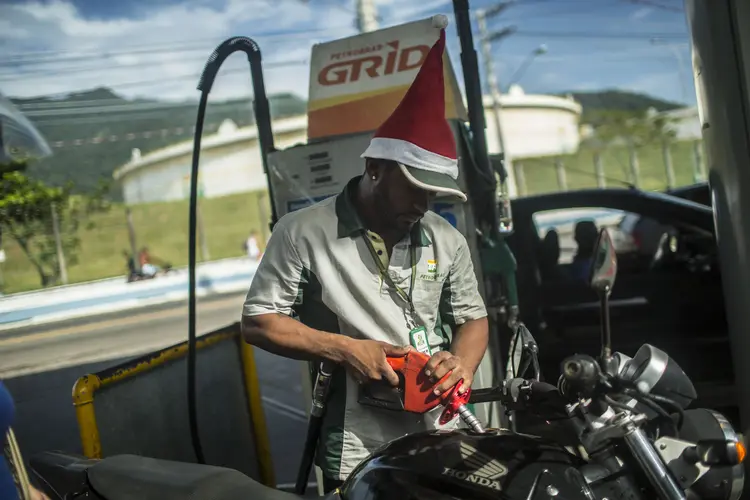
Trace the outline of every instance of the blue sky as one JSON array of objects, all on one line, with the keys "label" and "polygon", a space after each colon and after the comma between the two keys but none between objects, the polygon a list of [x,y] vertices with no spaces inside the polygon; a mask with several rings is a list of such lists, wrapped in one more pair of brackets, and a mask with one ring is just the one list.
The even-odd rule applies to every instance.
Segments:
[{"label": "blue sky", "polygon": [[[213,47],[229,36],[245,34],[261,44],[268,92],[293,92],[306,98],[309,75],[307,61],[313,43],[354,35],[354,0],[116,0],[30,1],[0,0],[0,92],[12,96],[57,94],[107,85],[123,95],[178,100],[197,97],[197,77]],[[640,92],[673,101],[695,105],[688,31],[681,0],[518,0],[489,23],[491,31],[514,25],[518,31],[493,46],[493,58],[501,85],[507,86],[509,78],[534,49],[545,43],[549,51],[535,59],[518,83],[529,93],[616,88]],[[449,15],[448,50],[461,79],[459,46],[450,0],[375,0],[382,26],[389,26],[441,13]],[[251,95],[251,88],[242,57],[236,54],[224,66],[211,96],[216,99]],[[469,0],[473,10],[497,4],[489,0]],[[475,46],[479,49],[475,25]]]}]

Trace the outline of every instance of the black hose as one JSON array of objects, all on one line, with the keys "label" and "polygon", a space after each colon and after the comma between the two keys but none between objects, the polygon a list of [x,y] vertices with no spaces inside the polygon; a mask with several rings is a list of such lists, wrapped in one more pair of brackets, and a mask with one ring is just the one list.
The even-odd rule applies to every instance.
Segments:
[{"label": "black hose", "polygon": [[199,155],[203,126],[208,95],[208,91],[204,90],[201,95],[195,129],[190,189],[189,224],[189,299],[188,338],[188,356],[187,360],[188,372],[188,407],[191,438],[197,462],[205,465],[205,461],[198,431],[197,419],[196,382],[196,267],[196,232],[197,210],[197,189],[199,165]]},{"label": "black hose", "polygon": [[[201,91],[201,95],[195,129],[190,188],[189,227],[189,307],[188,329],[187,388],[189,425],[193,449],[198,463],[205,464],[197,423],[196,378],[196,248],[197,192],[199,168],[200,145],[208,96],[221,66],[228,56],[237,51],[246,52],[250,65],[250,69],[254,92],[254,110],[264,170],[267,174],[267,154],[274,148],[270,119],[270,113],[263,80],[260,49],[256,42],[246,37],[233,37],[221,43],[209,57],[200,78],[197,89]],[[272,220],[276,221],[276,212],[272,203]],[[269,196],[273,196],[269,179]]]}]

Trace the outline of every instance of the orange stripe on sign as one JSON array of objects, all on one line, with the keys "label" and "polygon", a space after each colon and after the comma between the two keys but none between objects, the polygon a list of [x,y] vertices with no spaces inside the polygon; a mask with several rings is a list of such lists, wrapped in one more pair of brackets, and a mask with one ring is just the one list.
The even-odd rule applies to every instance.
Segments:
[{"label": "orange stripe on sign", "polygon": [[[321,108],[316,105],[316,109],[308,110],[308,140],[340,135],[372,131],[376,130],[391,114],[400,103],[406,91],[408,87],[395,87],[385,92],[363,97],[363,93],[351,96],[354,100]],[[456,102],[450,88],[446,86],[445,96],[446,100],[446,119],[454,119],[458,117]],[[334,101],[332,97],[328,102]]]},{"label": "orange stripe on sign", "polygon": [[398,86],[354,94],[341,95],[309,102],[308,107],[308,113],[322,109],[369,98],[384,94],[396,92],[403,94],[405,94],[408,89],[409,85],[404,85],[402,86]]},{"label": "orange stripe on sign", "polygon": [[324,137],[375,130],[387,119],[400,102],[404,94],[403,89],[397,88],[396,90],[321,109],[310,111],[308,115],[308,140]]}]

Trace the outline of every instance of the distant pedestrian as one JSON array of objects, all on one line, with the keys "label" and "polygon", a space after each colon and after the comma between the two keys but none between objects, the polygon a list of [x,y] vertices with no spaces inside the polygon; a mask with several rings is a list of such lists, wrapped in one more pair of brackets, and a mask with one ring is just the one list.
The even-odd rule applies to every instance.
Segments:
[{"label": "distant pedestrian", "polygon": [[259,260],[261,253],[260,248],[258,242],[257,234],[255,230],[251,230],[249,235],[245,243],[245,249],[247,257],[252,260],[255,261]]}]

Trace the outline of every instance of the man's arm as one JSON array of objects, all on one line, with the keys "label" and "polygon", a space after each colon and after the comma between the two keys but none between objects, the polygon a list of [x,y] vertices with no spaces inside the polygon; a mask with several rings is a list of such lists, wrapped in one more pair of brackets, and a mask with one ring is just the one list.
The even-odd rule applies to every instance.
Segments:
[{"label": "man's arm", "polygon": [[475,373],[487,349],[489,338],[489,330],[486,308],[479,292],[479,288],[467,242],[462,238],[450,272],[451,296],[450,308],[456,327],[449,351],[442,351],[435,354],[426,367],[427,374],[437,381],[451,371],[451,375],[435,389],[437,395],[453,387],[459,380],[463,379],[462,393],[470,387]]},{"label": "man's arm", "polygon": [[485,354],[489,339],[489,329],[487,317],[469,320],[457,328],[451,345],[450,352],[459,358],[463,367],[472,374],[475,373]]},{"label": "man's arm", "polygon": [[282,219],[274,230],[254,276],[244,304],[241,324],[244,341],[275,354],[298,360],[328,360],[342,364],[359,380],[387,378],[393,385],[398,385],[398,377],[386,361],[386,356],[403,356],[409,349],[391,345],[387,343],[368,340],[356,340],[346,336],[313,329],[290,317],[303,281],[303,262]]},{"label": "man's arm", "polygon": [[271,313],[254,316],[243,316],[241,321],[243,337],[245,341],[269,352],[288,358],[307,361],[328,360],[338,363],[344,361],[344,354],[347,350],[347,337],[340,335],[313,329],[290,317],[277,313]]}]

